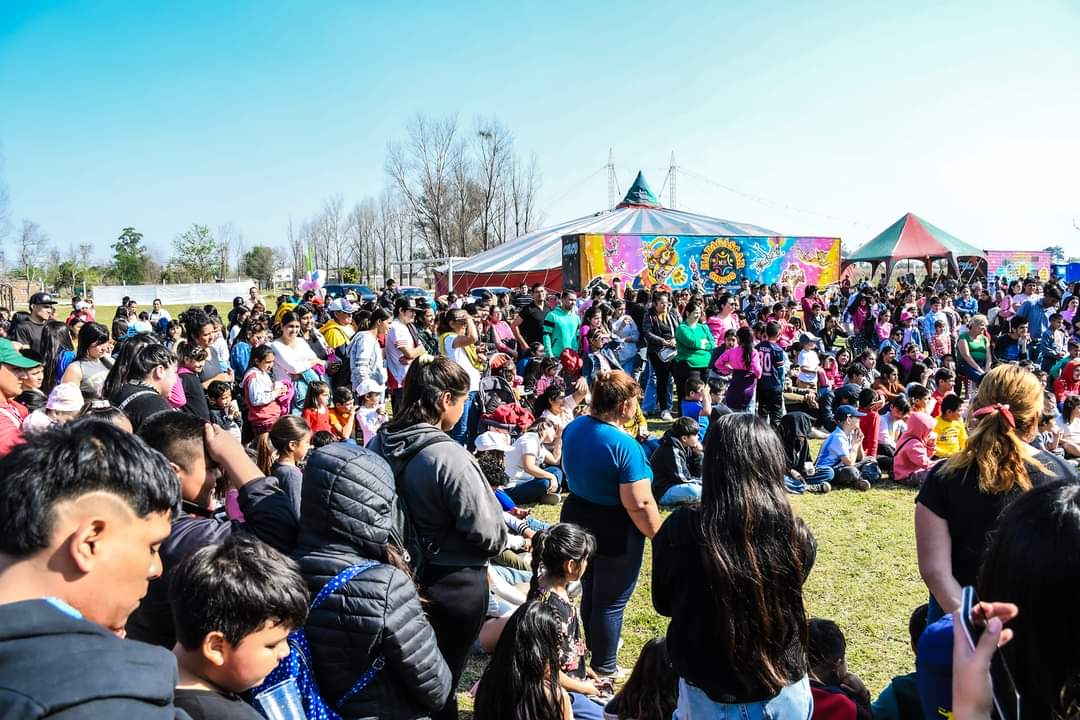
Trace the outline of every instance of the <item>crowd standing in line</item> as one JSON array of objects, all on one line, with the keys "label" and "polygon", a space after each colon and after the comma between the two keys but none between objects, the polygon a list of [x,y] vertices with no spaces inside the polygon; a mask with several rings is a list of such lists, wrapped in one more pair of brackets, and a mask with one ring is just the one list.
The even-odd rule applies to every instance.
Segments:
[{"label": "crowd standing in line", "polygon": [[[1072,552],[1080,532],[1076,463],[1080,458],[1080,287],[938,279],[921,285],[741,286],[714,290],[593,286],[584,294],[535,286],[430,299],[401,296],[391,280],[374,302],[313,292],[280,295],[271,310],[254,288],[222,318],[214,306],[193,307],[173,318],[156,299],[148,312],[126,298],[106,325],[89,299],[75,297],[65,318],[49,292],[31,295],[28,312],[0,312],[0,710],[14,717],[253,718],[271,702],[267,687],[289,672],[309,715],[354,718],[457,718],[459,690],[473,692],[477,719],[848,718],[990,717],[989,665],[996,649],[1012,669],[1026,717],[1077,717],[1080,658],[1065,608],[1080,583]],[[846,663],[844,633],[833,621],[807,617],[802,588],[815,563],[817,541],[787,501],[790,494],[872,490],[887,479],[917,489],[914,512],[919,568],[928,596],[909,624],[917,671],[899,675],[875,702]],[[657,613],[671,618],[665,637],[647,643],[630,674],[617,663],[626,606],[639,581],[647,541],[652,543],[652,602]],[[980,593],[972,615],[986,627],[974,649],[956,629],[966,587]],[[460,687],[467,659],[479,651],[493,654],[479,684]],[[557,524],[535,518],[529,504],[561,505]],[[649,432],[648,417],[671,422],[660,439]]]}]

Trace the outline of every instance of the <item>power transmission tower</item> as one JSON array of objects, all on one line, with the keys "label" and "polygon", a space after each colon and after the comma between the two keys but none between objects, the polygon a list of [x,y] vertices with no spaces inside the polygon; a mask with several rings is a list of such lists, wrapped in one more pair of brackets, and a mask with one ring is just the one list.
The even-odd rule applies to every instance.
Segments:
[{"label": "power transmission tower", "polygon": [[613,156],[613,150],[609,147],[609,156],[607,165],[608,177],[608,205],[609,209],[615,207],[617,199],[616,196],[617,192],[615,172]]},{"label": "power transmission tower", "polygon": [[673,150],[670,156],[669,174],[670,188],[669,194],[670,208],[672,209],[676,209],[676,184],[677,166]]}]

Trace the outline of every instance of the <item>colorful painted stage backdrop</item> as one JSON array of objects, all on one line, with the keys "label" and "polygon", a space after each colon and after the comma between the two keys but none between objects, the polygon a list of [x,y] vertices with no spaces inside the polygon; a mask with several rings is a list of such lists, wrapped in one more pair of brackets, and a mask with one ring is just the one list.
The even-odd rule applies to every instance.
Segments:
[{"label": "colorful painted stage backdrop", "polygon": [[709,291],[715,286],[736,284],[745,278],[753,282],[778,283],[792,287],[800,298],[805,285],[823,286],[839,281],[840,239],[821,237],[739,237],[588,234],[563,237],[564,283],[576,281],[571,287],[581,288],[597,277],[609,281],[617,276],[634,287],[650,287],[657,284],[665,284],[672,288],[689,287],[697,280]]},{"label": "colorful painted stage backdrop", "polygon": [[1011,280],[1023,278],[1030,274],[1043,281],[1049,280],[1051,276],[1051,253],[1044,251],[987,251],[987,271],[990,278],[1004,278]]}]

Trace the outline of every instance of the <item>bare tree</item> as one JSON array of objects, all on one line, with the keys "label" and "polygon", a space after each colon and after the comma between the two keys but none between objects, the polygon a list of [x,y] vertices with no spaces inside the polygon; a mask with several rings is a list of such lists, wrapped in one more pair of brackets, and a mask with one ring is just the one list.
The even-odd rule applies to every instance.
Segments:
[{"label": "bare tree", "polygon": [[2,175],[3,167],[3,159],[0,155],[0,245],[4,242],[9,234],[11,229],[10,218],[10,199],[7,185],[4,180]]},{"label": "bare tree", "polygon": [[86,291],[86,281],[93,253],[93,245],[89,243],[82,243],[78,246],[77,253],[77,261],[82,279],[82,289],[84,296]]},{"label": "bare tree", "polygon": [[513,238],[525,234],[536,227],[540,221],[536,208],[536,196],[540,186],[540,181],[536,155],[532,154],[527,167],[523,166],[519,158],[515,158],[510,176],[511,184],[511,205],[514,233]]},{"label": "bare tree", "polygon": [[[218,242],[220,255],[219,264],[219,270],[218,274],[221,279],[227,278],[230,266],[230,261],[235,255],[239,233],[232,222],[228,221],[218,226],[216,238]],[[238,273],[240,264],[239,260],[235,263]]]},{"label": "bare tree", "polygon": [[360,272],[362,281],[370,283],[375,271],[377,256],[377,251],[375,237],[375,230],[377,223],[375,201],[369,197],[353,205],[346,218],[345,225],[345,235],[349,246],[351,259]]},{"label": "bare tree", "polygon": [[445,256],[451,249],[449,219],[452,202],[452,177],[457,159],[462,150],[457,138],[457,118],[451,116],[438,121],[418,114],[408,129],[409,138],[405,144],[391,143],[388,148],[386,170],[413,216],[413,220],[433,256]]},{"label": "bare tree", "polygon": [[344,200],[341,194],[337,194],[326,200],[317,224],[318,230],[322,237],[325,249],[325,255],[322,267],[328,270],[332,266],[335,270],[335,276],[339,281],[341,277],[341,269],[348,261],[348,249],[343,230],[343,214]]},{"label": "bare tree", "polygon": [[303,275],[304,271],[306,251],[307,247],[304,235],[303,229],[299,232],[295,232],[291,216],[288,222],[287,234],[288,250],[291,257],[293,276],[294,281]]},{"label": "bare tree", "polygon": [[27,294],[31,294],[31,283],[34,272],[44,257],[48,241],[48,237],[42,230],[39,225],[29,220],[24,220],[18,241],[19,265],[23,272],[23,276],[26,282]]},{"label": "bare tree", "polygon": [[481,250],[486,250],[497,243],[498,233],[495,228],[498,221],[501,196],[508,171],[513,162],[512,151],[513,142],[510,133],[493,118],[488,120],[477,120],[475,150],[476,158],[476,173],[475,184],[478,197],[477,222],[476,234]]}]

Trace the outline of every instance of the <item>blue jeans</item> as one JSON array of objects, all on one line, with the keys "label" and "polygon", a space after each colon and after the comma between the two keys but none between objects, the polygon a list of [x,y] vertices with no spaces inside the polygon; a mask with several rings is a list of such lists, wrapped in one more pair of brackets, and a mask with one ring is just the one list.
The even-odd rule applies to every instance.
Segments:
[{"label": "blue jeans", "polygon": [[585,574],[582,578],[581,616],[587,646],[592,653],[591,666],[599,674],[610,674],[616,671],[617,647],[621,632],[624,610],[636,586],[643,559],[644,537],[635,530],[629,530],[627,534],[624,552],[616,556],[596,555],[589,564]]},{"label": "blue jeans", "polygon": [[646,456],[651,458],[652,454],[660,447],[660,439],[652,437],[643,441],[639,440],[639,443],[643,446]]},{"label": "blue jeans", "polygon": [[817,467],[814,474],[808,477],[804,476],[802,480],[796,480],[789,475],[785,475],[784,479],[786,491],[793,494],[802,494],[807,491],[808,486],[820,484],[824,482],[831,482],[835,476],[835,471],[830,467]]},{"label": "blue jeans", "polygon": [[478,391],[470,391],[467,395],[461,417],[452,430],[448,433],[452,439],[464,446],[468,447],[475,435],[479,414],[479,406],[476,401]]},{"label": "blue jeans", "polygon": [[[549,480],[545,478],[532,478],[519,482],[514,486],[504,488],[504,492],[518,505],[536,502],[549,491]],[[558,477],[560,489],[563,481],[563,474],[561,468],[550,466],[543,469]]]},{"label": "blue jeans", "polygon": [[740,704],[729,704],[713,702],[703,691],[680,678],[677,708],[672,716],[672,720],[810,720],[813,710],[813,701],[808,678],[804,678],[782,689],[779,694],[769,700]]},{"label": "blue jeans", "polygon": [[669,488],[658,501],[661,506],[668,506],[692,503],[700,501],[702,492],[702,486],[700,482],[691,482],[689,483],[678,484]]}]

